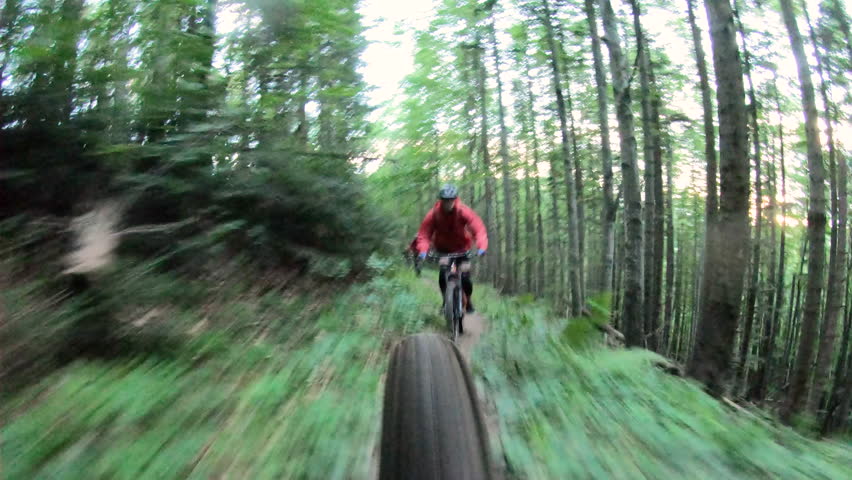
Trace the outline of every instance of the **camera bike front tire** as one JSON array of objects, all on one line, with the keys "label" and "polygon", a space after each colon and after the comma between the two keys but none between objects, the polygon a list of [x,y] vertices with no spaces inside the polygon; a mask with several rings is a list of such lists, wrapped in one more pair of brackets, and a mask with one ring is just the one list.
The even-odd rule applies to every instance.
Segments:
[{"label": "camera bike front tire", "polygon": [[424,333],[407,337],[395,347],[392,353],[385,388],[380,460],[379,480],[484,480],[493,478],[485,424],[479,406],[473,380],[458,348],[441,335]]}]

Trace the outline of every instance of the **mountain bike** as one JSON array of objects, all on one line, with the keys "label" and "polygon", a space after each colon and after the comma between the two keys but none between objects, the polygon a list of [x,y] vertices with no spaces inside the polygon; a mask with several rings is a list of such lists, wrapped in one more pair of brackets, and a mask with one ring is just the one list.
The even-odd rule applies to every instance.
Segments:
[{"label": "mountain bike", "polygon": [[444,293],[444,299],[442,308],[442,312],[446,322],[449,338],[452,342],[456,342],[458,335],[463,333],[463,320],[468,304],[469,299],[461,287],[461,279],[458,264],[460,259],[464,259],[469,262],[474,256],[469,252],[460,252],[462,253],[444,254],[436,254],[435,257],[439,259],[445,258],[449,259],[450,267],[443,272],[446,287]]}]

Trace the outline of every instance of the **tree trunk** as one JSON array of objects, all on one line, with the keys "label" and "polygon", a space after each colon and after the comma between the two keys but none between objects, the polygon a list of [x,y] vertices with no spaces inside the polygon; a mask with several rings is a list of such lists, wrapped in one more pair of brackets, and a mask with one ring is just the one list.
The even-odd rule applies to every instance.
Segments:
[{"label": "tree trunk", "polygon": [[830,57],[821,55],[818,42],[806,10],[803,9],[808,26],[817,64],[817,70],[820,77],[820,91],[824,109],[824,119],[827,137],[830,175],[832,232],[830,239],[830,256],[825,310],[823,318],[813,388],[809,411],[816,413],[823,399],[827,399],[830,392],[831,364],[836,342],[836,332],[838,317],[843,309],[846,285],[846,237],[848,208],[847,193],[848,170],[846,159],[841,157],[838,167],[835,144],[831,108],[825,71],[830,69],[830,65],[823,66],[823,57],[827,62]]},{"label": "tree trunk", "polygon": [[[778,260],[778,266],[775,278],[774,303],[769,321],[771,326],[768,336],[765,329],[761,350],[763,358],[762,368],[758,370],[756,383],[757,387],[755,396],[761,400],[765,400],[768,394],[769,384],[772,378],[776,335],[780,330],[782,310],[784,303],[784,290],[786,271],[785,267],[786,259],[786,220],[787,208],[786,185],[785,151],[781,108],[779,95],[776,88],[776,107],[779,118],[779,123],[777,128],[781,174],[781,190],[782,194],[781,215],[783,222],[781,226]],[[773,227],[776,222],[773,217],[772,223]]]},{"label": "tree trunk", "polygon": [[625,221],[618,219],[618,210],[616,210],[615,234],[616,242],[620,247],[615,250],[613,280],[614,289],[613,294],[612,307],[614,323],[619,331],[626,332],[626,326],[624,320],[623,302],[625,258],[625,247],[626,243],[625,232]]},{"label": "tree trunk", "polygon": [[550,294],[557,304],[561,305],[564,292],[564,281],[563,270],[565,267],[565,255],[560,235],[563,227],[558,202],[558,181],[556,175],[555,161],[551,155],[550,168],[549,186],[551,201],[551,219],[552,223],[551,238],[551,251],[555,254],[557,261],[552,264],[549,277]]},{"label": "tree trunk", "polygon": [[568,73],[568,65],[571,60],[567,55],[564,49],[565,41],[562,28],[557,23],[556,30],[559,41],[557,45],[560,60],[565,69],[563,73],[565,80],[565,96],[569,126],[569,134],[571,141],[571,152],[574,167],[573,174],[574,189],[576,198],[577,226],[578,283],[579,297],[584,305],[586,296],[585,243],[585,216],[583,172],[582,163],[577,143],[577,134],[574,116],[573,97],[571,87],[571,77]]},{"label": "tree trunk", "polygon": [[[764,302],[766,309],[761,317],[762,329],[759,344],[757,369],[749,384],[748,391],[748,399],[754,401],[761,401],[764,397],[765,391],[763,383],[770,364],[773,351],[774,335],[777,328],[774,323],[776,308],[774,301],[777,292],[770,288],[765,288],[765,295]],[[777,249],[777,205],[776,201],[777,193],[777,179],[775,161],[777,154],[773,143],[769,143],[772,153],[772,161],[769,165],[769,180],[768,184],[769,196],[768,204],[770,235],[769,270],[767,278],[767,285],[776,285],[778,280]]]},{"label": "tree trunk", "polygon": [[750,104],[748,108],[750,132],[752,143],[755,167],[755,206],[756,214],[755,233],[752,242],[750,277],[746,298],[746,309],[738,358],[739,360],[734,385],[735,393],[744,383],[748,373],[748,358],[750,351],[757,300],[761,260],[762,207],[761,148],[758,121],[758,106],[751,71],[751,61],[744,29],[738,11],[740,5],[734,0],[737,28],[743,47],[744,63],[746,78],[748,82],[748,96]]},{"label": "tree trunk", "polygon": [[782,13],[797,64],[805,119],[809,180],[808,236],[810,240],[810,248],[808,262],[808,281],[801,335],[797,359],[789,395],[781,414],[781,419],[787,423],[806,406],[809,394],[809,375],[813,358],[820,316],[820,310],[824,280],[826,215],[824,186],[825,174],[817,125],[818,117],[810,74],[810,68],[790,0],[781,0]]},{"label": "tree trunk", "polygon": [[746,399],[755,402],[762,400],[759,396],[759,380],[769,360],[765,354],[776,328],[772,322],[774,315],[774,303],[775,291],[770,287],[776,285],[777,267],[777,224],[776,220],[777,212],[777,178],[775,161],[777,157],[777,152],[774,145],[767,137],[766,130],[763,130],[763,146],[771,150],[771,160],[768,164],[767,181],[768,198],[767,211],[769,234],[769,250],[766,261],[768,269],[761,297],[763,307],[758,317],[759,327],[759,334],[756,340],[756,353],[757,357],[755,374],[749,377],[746,386]]},{"label": "tree trunk", "polygon": [[672,334],[669,343],[667,356],[675,359],[680,362],[682,358],[680,354],[683,337],[683,330],[684,316],[683,314],[686,295],[684,295],[683,281],[686,269],[681,254],[681,258],[676,265],[676,275],[674,287],[674,300],[672,318]]},{"label": "tree trunk", "polygon": [[[852,358],[849,351],[850,343],[850,331],[852,331],[852,310],[849,306],[852,301],[852,295],[847,294],[847,306],[841,342],[841,349],[837,361],[834,385],[828,409],[822,423],[821,432],[825,434],[838,430],[848,421],[850,409],[852,405],[852,371],[850,364]],[[852,268],[852,262],[850,262],[849,268]]]},{"label": "tree trunk", "polygon": [[666,194],[666,207],[667,211],[666,218],[666,268],[664,314],[664,325],[666,334],[661,347],[661,351],[668,352],[670,351],[671,336],[673,331],[672,317],[674,308],[673,304],[676,287],[674,284],[675,270],[677,266],[675,263],[675,241],[673,199],[673,159],[674,155],[670,135],[666,135],[667,143],[666,153],[667,151],[666,180],[667,185]]},{"label": "tree trunk", "polygon": [[[685,352],[683,356],[684,360],[688,362],[694,349],[695,335],[695,331],[699,314],[701,295],[701,284],[703,261],[703,250],[699,255],[699,237],[701,230],[700,225],[699,206],[700,200],[698,196],[693,196],[693,204],[692,247],[690,279],[690,297],[688,334],[684,335],[684,340],[686,343],[684,347]],[[696,188],[696,184],[693,178],[692,186]]]},{"label": "tree trunk", "polygon": [[537,288],[535,292],[539,296],[543,294],[546,283],[545,276],[545,243],[542,210],[542,192],[539,171],[540,151],[537,133],[536,122],[537,118],[534,110],[533,101],[534,98],[531,78],[528,65],[526,65],[525,72],[528,99],[527,103],[530,128],[533,144],[533,165],[535,197],[535,214],[537,242],[537,246],[536,251],[532,254],[536,262],[536,282]]},{"label": "tree trunk", "polygon": [[707,186],[706,209],[708,218],[715,217],[718,207],[717,167],[715,145],[715,132],[713,120],[712,97],[702,41],[701,32],[696,22],[694,11],[693,0],[686,0],[688,11],[688,17],[691,29],[694,51],[699,78],[703,116],[703,121],[705,144],[705,161],[707,168]]},{"label": "tree trunk", "polygon": [[572,145],[572,153],[574,160],[574,177],[575,189],[577,200],[577,212],[578,270],[579,283],[578,286],[581,302],[585,303],[586,294],[585,281],[586,283],[585,260],[585,212],[583,196],[583,184],[582,165],[577,145],[577,138],[573,113],[573,103],[570,85],[570,79],[567,79],[566,88],[566,96],[570,122],[570,133]]},{"label": "tree trunk", "polygon": [[662,299],[663,277],[665,208],[663,190],[662,148],[661,139],[662,134],[659,110],[660,96],[657,91],[655,75],[653,69],[649,67],[649,79],[652,93],[651,104],[652,120],[655,134],[654,165],[653,173],[654,183],[654,196],[655,200],[653,221],[654,225],[654,269],[653,284],[654,294],[651,314],[656,327],[654,335],[656,345],[655,350],[660,352],[662,347],[661,340],[662,327],[659,326],[662,313]]},{"label": "tree trunk", "polygon": [[[699,78],[699,87],[701,95],[705,149],[706,179],[707,194],[705,200],[705,213],[706,217],[705,234],[705,245],[716,243],[716,220],[718,208],[717,164],[715,143],[716,137],[713,120],[712,97],[702,41],[701,32],[697,24],[692,0],[686,0],[688,17],[692,34],[693,46]],[[698,308],[707,294],[705,290],[706,283],[698,280],[698,293],[694,307]],[[702,262],[705,255],[702,251]]]},{"label": "tree trunk", "polygon": [[731,365],[731,358],[738,319],[746,266],[749,225],[749,169],[742,65],[736,40],[731,6],[728,0],[707,0],[705,4],[710,27],[714,66],[717,82],[717,98],[720,129],[721,198],[715,229],[718,234],[709,237],[705,255],[703,287],[706,295],[702,303],[702,311],[697,331],[695,350],[689,365],[689,373],[708,387],[709,391],[716,395],[723,395]]},{"label": "tree trunk", "polygon": [[584,303],[580,287],[579,254],[578,218],[576,193],[572,175],[574,169],[572,163],[573,159],[570,150],[570,141],[565,100],[562,92],[561,71],[553,24],[553,20],[548,0],[542,0],[544,15],[542,19],[545,28],[548,46],[550,52],[549,57],[560,125],[561,141],[561,153],[564,166],[568,223],[568,263],[567,270],[571,301],[569,314],[573,316],[579,314]]},{"label": "tree trunk", "polygon": [[791,297],[789,307],[787,313],[787,320],[785,324],[784,334],[784,349],[780,360],[782,367],[778,373],[778,378],[774,381],[783,389],[789,380],[790,374],[791,356],[795,355],[793,349],[793,345],[795,338],[796,323],[798,318],[796,314],[800,305],[801,298],[800,291],[800,276],[794,273],[792,278],[791,289]]},{"label": "tree trunk", "polygon": [[[532,168],[527,158],[524,163],[524,226],[525,230],[524,239],[524,283],[525,291],[530,293],[536,291],[534,280],[534,259],[533,252],[537,250],[533,247],[535,235],[535,227],[534,219],[535,205],[532,198]],[[530,130],[528,126],[524,124],[523,129],[528,136]]]},{"label": "tree trunk", "polygon": [[489,27],[495,65],[495,75],[497,90],[498,116],[500,129],[500,146],[501,168],[503,188],[503,216],[505,243],[505,248],[503,252],[503,270],[501,274],[506,280],[500,284],[510,293],[515,293],[517,289],[517,274],[514,269],[516,249],[514,239],[515,234],[513,229],[514,225],[512,199],[512,182],[509,165],[510,163],[508,141],[508,132],[505,121],[505,112],[503,102],[503,91],[500,56],[493,20]]},{"label": "tree trunk", "polygon": [[538,174],[538,153],[536,152],[534,156],[534,168],[536,173],[535,180],[536,216],[537,249],[534,255],[536,259],[536,283],[537,287],[536,294],[539,296],[543,295],[546,283],[545,276],[545,249],[544,230],[542,212],[542,198],[540,180]]},{"label": "tree trunk", "polygon": [[[521,292],[521,274],[523,266],[522,263],[522,257],[520,251],[520,213],[516,214],[513,214],[513,234],[514,236],[512,240],[513,249],[509,251],[509,258],[512,264],[512,270],[514,274],[511,282],[515,292]],[[512,179],[512,190],[516,192],[520,192],[519,180]],[[519,205],[519,201],[514,204]]]},{"label": "tree trunk", "polygon": [[[484,201],[485,205],[485,215],[484,222],[488,228],[493,228],[494,214],[493,204],[495,187],[493,178],[491,174],[491,157],[488,149],[489,137],[485,62],[482,57],[484,50],[477,34],[475,54],[475,58],[477,69],[477,86],[480,99],[479,103],[480,109],[480,144],[485,185]],[[496,281],[495,255],[486,256],[486,264],[491,282]],[[496,237],[492,241],[494,245],[491,250],[500,253],[500,238]]]},{"label": "tree trunk", "polygon": [[642,206],[636,162],[637,152],[628,76],[628,68],[621,49],[615,14],[609,0],[600,0],[604,29],[604,40],[609,51],[610,63],[620,142],[622,182],[622,189],[625,205],[625,247],[623,319],[625,326],[626,344],[631,347],[643,346],[643,275],[642,252]]},{"label": "tree trunk", "polygon": [[807,259],[809,240],[807,236],[805,236],[801,251],[799,263],[798,273],[794,273],[793,280],[793,288],[788,316],[785,351],[782,358],[785,364],[783,374],[783,384],[787,385],[790,379],[792,367],[795,362],[795,350],[793,349],[798,333],[802,299],[803,289],[802,283],[804,275],[804,269]]},{"label": "tree trunk", "polygon": [[644,346],[655,352],[657,348],[657,320],[654,316],[655,308],[655,242],[656,238],[654,216],[656,199],[655,194],[654,162],[658,139],[654,122],[651,102],[650,67],[649,54],[641,24],[639,7],[636,0],[630,0],[632,10],[639,70],[641,105],[641,116],[643,137],[644,183],[645,196],[643,213],[644,231],[643,255],[644,265],[644,309],[643,313],[644,327]]},{"label": "tree trunk", "polygon": [[584,0],[584,7],[590,32],[591,39],[598,111],[598,123],[600,131],[602,176],[603,181],[601,214],[600,218],[601,226],[601,254],[599,270],[594,283],[594,292],[600,292],[613,289],[613,266],[615,246],[615,236],[614,227],[617,205],[614,197],[613,188],[612,156],[609,132],[607,84],[602,55],[594,4],[593,0]]}]

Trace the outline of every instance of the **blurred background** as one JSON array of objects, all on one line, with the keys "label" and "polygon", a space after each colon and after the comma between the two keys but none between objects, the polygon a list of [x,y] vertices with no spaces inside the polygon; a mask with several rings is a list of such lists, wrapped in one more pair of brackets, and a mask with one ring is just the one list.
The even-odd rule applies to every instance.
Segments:
[{"label": "blurred background", "polygon": [[852,478],[852,297],[848,192],[852,105],[849,83],[852,55],[847,0],[568,1],[564,0],[1,0],[0,7],[0,474],[5,478],[251,478],[370,479],[376,476],[384,375],[391,346],[406,334],[443,329],[436,269],[414,276],[407,248],[443,183],[457,184],[461,199],[484,219],[492,245],[473,273],[484,330],[469,354],[501,476],[522,479],[617,478]]}]

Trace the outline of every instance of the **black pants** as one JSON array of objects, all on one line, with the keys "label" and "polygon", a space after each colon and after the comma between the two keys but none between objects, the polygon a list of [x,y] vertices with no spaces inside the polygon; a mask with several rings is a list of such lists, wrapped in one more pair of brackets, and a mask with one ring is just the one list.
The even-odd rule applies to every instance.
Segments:
[{"label": "black pants", "polygon": [[[469,262],[469,257],[460,257],[451,259],[449,265],[440,266],[439,279],[439,283],[442,296],[442,301],[445,297],[446,284],[445,277],[446,274],[450,269],[454,261],[460,270],[461,264]],[[461,283],[462,289],[467,296],[469,301],[472,295],[473,285],[470,276],[470,272],[460,272]]]}]

